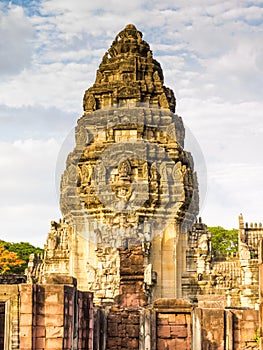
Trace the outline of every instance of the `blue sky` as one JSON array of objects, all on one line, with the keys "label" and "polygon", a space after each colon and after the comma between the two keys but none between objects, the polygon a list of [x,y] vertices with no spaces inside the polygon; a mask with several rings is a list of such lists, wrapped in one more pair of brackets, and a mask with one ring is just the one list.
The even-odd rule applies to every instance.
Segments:
[{"label": "blue sky", "polygon": [[237,227],[237,217],[242,211],[245,221],[263,221],[263,190],[262,186],[263,170],[262,154],[263,142],[263,44],[263,8],[261,0],[252,2],[241,0],[220,1],[206,0],[201,2],[177,0],[175,8],[174,1],[110,1],[102,0],[94,1],[74,0],[2,1],[0,3],[0,167],[0,195],[1,238],[13,241],[29,241],[35,244],[43,245],[49,229],[50,221],[60,217],[55,178],[63,171],[59,156],[63,142],[82,114],[82,99],[85,90],[93,84],[96,70],[104,53],[109,47],[115,36],[127,23],[134,23],[143,34],[143,38],[150,44],[154,56],[162,65],[166,85],[173,89],[177,98],[177,113],[182,116],[185,124],[197,140],[202,150],[207,171],[207,193],[199,214],[208,225],[220,225],[228,228]]}]

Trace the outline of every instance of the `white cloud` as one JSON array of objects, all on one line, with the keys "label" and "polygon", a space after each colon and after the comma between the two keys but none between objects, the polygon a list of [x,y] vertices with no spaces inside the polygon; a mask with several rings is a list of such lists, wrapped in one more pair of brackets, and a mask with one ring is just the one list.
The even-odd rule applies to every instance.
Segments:
[{"label": "white cloud", "polygon": [[72,113],[63,112],[63,111],[56,108],[45,108],[40,106],[13,108],[4,105],[0,105],[0,118],[1,140],[4,141],[13,142],[17,140],[24,140],[29,138],[46,140],[52,137],[60,141],[67,135],[69,131],[76,123],[76,116]]},{"label": "white cloud", "polygon": [[[195,136],[203,152],[206,161],[207,171],[207,182],[208,188],[206,200],[202,208],[201,214],[204,220],[210,225],[220,225],[229,228],[236,226],[238,216],[241,211],[248,221],[262,220],[263,197],[262,181],[263,175],[262,155],[263,143],[263,132],[262,115],[263,103],[257,102],[232,103],[221,101],[205,101],[185,99],[180,102],[180,110],[183,114],[185,122]],[[195,149],[190,150],[195,154]]]},{"label": "white cloud", "polygon": [[1,221],[2,219],[0,238],[10,242],[29,242],[36,246],[43,247],[50,228],[50,221],[54,220],[58,220],[61,216],[56,202],[49,200],[48,204],[39,203],[27,204],[26,202],[22,205],[18,205],[14,204],[10,206],[7,205],[1,206]]},{"label": "white cloud", "polygon": [[[50,220],[59,215],[58,205],[58,201],[55,190],[55,165],[60,145],[56,140],[52,139],[44,141],[28,139],[23,141],[16,141],[12,143],[4,142],[0,142],[0,192],[1,238],[7,238],[12,241],[22,240],[40,244],[44,242]],[[44,223],[44,218],[48,214],[51,219]]]},{"label": "white cloud", "polygon": [[255,6],[250,6],[252,7],[235,8],[225,12],[222,16],[224,18],[228,20],[232,20],[237,18],[241,18],[244,20],[249,21],[253,21],[261,19],[262,21],[263,17],[263,8],[262,8]]},{"label": "white cloud", "polygon": [[[0,146],[2,181],[1,189],[3,224],[4,231],[10,233],[13,240],[19,240],[18,229],[27,237],[41,236],[41,240],[45,237],[50,220],[58,215],[58,204],[49,191],[53,188],[56,159],[62,140],[82,113],[82,98],[85,90],[93,84],[96,71],[103,55],[119,31],[129,23],[135,23],[151,46],[154,56],[163,66],[166,85],[175,90],[177,97],[177,110],[197,139],[203,151],[207,166],[209,191],[203,212],[204,220],[213,225],[236,226],[237,216],[241,210],[247,220],[260,220],[263,206],[261,189],[262,169],[261,153],[263,136],[262,115],[262,58],[262,1],[223,1],[211,0],[202,2],[178,0],[175,5],[174,0],[143,2],[138,0],[127,2],[120,1],[44,0],[39,3],[38,12],[16,6],[9,6],[9,11],[1,12],[0,27],[6,40],[2,41],[4,51],[0,49],[0,72],[17,75],[0,81],[0,125],[2,132],[2,142]],[[14,214],[19,220],[19,227],[12,219]],[[59,169],[64,168],[60,161]],[[255,218],[249,218],[254,212]]]},{"label": "white cloud", "polygon": [[22,8],[18,6],[10,6],[8,11],[6,12],[0,9],[0,38],[1,36],[0,45],[0,75],[5,76],[11,74],[15,74],[19,72],[30,64],[33,52],[32,43],[34,35],[34,31]]},{"label": "white cloud", "polygon": [[[44,107],[56,107],[66,111],[82,113],[82,99],[85,91],[89,86],[86,80],[91,75],[93,80],[95,77],[94,66],[89,64],[82,64],[70,63],[66,64],[53,62],[53,63],[42,65],[38,65],[28,69],[23,70],[19,75],[7,81],[0,82],[1,99],[2,103],[12,107],[18,107],[40,105]],[[83,80],[84,75],[87,78]],[[77,114],[76,118],[80,116]]]},{"label": "white cloud", "polygon": [[263,173],[263,167],[261,163],[254,166],[250,166],[246,163],[240,164],[227,164],[221,164],[211,170],[210,176],[208,176],[209,186],[206,203],[201,213],[207,224],[211,226],[218,225],[228,228],[238,227],[238,214],[243,213],[245,222],[263,222],[262,214],[263,198],[263,189],[261,185]]}]

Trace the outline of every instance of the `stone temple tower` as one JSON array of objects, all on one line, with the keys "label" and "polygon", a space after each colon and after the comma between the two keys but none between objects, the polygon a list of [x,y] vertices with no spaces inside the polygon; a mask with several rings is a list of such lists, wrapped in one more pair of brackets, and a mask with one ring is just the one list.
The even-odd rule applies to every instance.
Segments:
[{"label": "stone temple tower", "polygon": [[181,277],[185,270],[185,259],[187,231],[195,220],[198,210],[198,187],[191,154],[184,150],[185,131],[181,117],[175,114],[175,98],[172,90],[164,86],[164,78],[160,64],[154,59],[150,48],[134,25],[129,24],[117,35],[108,51],[104,55],[96,75],[95,83],[85,92],[83,102],[84,114],[78,121],[75,132],[76,146],[68,156],[65,169],[61,181],[61,210],[64,218],[58,223],[52,222],[47,241],[45,262],[39,273],[39,280],[50,281],[54,273],[60,274],[62,279],[71,276],[77,279],[78,290],[93,291],[95,303],[100,304],[114,302],[120,293],[120,287],[122,283],[124,260],[127,264],[127,274],[134,277],[138,272],[129,270],[133,262],[132,254],[136,255],[134,266],[141,260],[142,282],[149,302],[159,298],[174,298],[181,297]]},{"label": "stone temple tower", "polygon": [[143,350],[258,349],[258,341],[263,346],[262,328],[263,292],[263,224],[244,224],[243,215],[239,216],[239,250],[237,255],[227,255],[225,260],[217,259],[211,248],[211,235],[201,219],[197,222],[198,204],[198,185],[191,155],[184,148],[185,131],[182,120],[175,112],[174,92],[165,86],[161,66],[153,57],[150,48],[134,25],[127,25],[117,36],[104,56],[97,72],[95,83],[85,93],[83,103],[84,113],[78,121],[75,131],[75,146],[68,156],[64,173],[61,178],[61,195],[60,202],[63,218],[58,222],[52,221],[43,257],[31,255],[27,271],[27,283],[17,277],[14,283],[0,285],[0,349],[45,350]]}]

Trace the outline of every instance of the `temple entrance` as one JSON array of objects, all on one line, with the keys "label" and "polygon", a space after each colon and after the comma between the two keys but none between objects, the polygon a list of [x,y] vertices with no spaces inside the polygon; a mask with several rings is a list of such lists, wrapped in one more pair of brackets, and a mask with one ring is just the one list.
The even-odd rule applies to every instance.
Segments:
[{"label": "temple entrance", "polygon": [[5,302],[0,302],[0,350],[4,350],[4,346],[5,330]]}]

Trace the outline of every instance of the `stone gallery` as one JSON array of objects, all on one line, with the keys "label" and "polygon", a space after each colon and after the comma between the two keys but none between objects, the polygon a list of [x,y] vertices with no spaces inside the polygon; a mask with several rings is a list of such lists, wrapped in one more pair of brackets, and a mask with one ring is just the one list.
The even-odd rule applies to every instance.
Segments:
[{"label": "stone gallery", "polygon": [[118,34],[105,54],[97,71],[95,83],[85,92],[83,102],[84,113],[77,122],[74,149],[69,153],[61,180],[60,206],[63,217],[59,222],[52,221],[46,242],[44,257],[31,255],[24,282],[19,279],[0,285],[0,349],[39,349],[150,350],[224,350],[261,349],[262,285],[259,277],[263,275],[262,260],[262,247],[263,229],[261,224],[245,224],[241,214],[239,220],[239,241],[238,254],[219,260],[214,257],[211,250],[211,234],[198,216],[199,204],[198,179],[191,154],[184,147],[185,131],[182,118],[175,114],[176,102],[173,91],[164,85],[163,69],[154,58],[148,43],[142,39],[142,33],[130,23]]}]

